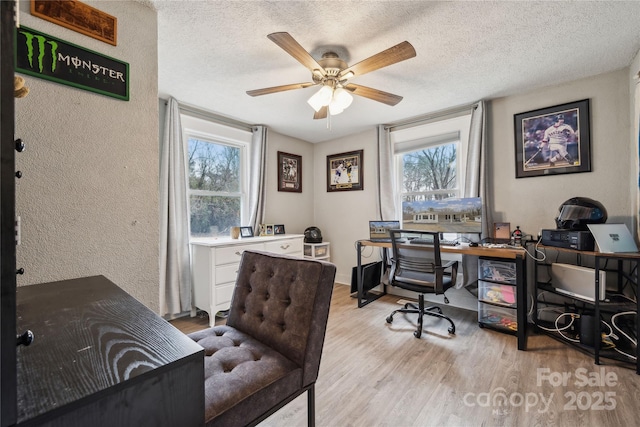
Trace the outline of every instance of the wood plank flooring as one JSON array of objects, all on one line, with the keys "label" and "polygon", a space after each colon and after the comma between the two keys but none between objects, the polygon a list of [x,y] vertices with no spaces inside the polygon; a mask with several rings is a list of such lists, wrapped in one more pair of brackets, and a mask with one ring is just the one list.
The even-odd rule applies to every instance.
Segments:
[{"label": "wood plank flooring", "polygon": [[[359,310],[345,285],[335,285],[319,377],[316,386],[316,426],[361,427],[384,426],[636,426],[640,405],[640,377],[631,366],[601,358],[601,365],[595,365],[592,357],[544,335],[529,336],[527,351],[518,351],[515,336],[477,327],[477,312],[441,305],[444,311],[456,324],[456,336],[447,333],[448,322],[425,316],[423,336],[418,340],[412,335],[416,322],[414,317],[397,314],[392,324],[386,324],[385,317],[398,306],[398,296],[388,295]],[[307,413],[305,394],[263,422],[263,427],[305,426]],[[178,319],[171,323],[186,333],[209,326],[206,318]]]}]

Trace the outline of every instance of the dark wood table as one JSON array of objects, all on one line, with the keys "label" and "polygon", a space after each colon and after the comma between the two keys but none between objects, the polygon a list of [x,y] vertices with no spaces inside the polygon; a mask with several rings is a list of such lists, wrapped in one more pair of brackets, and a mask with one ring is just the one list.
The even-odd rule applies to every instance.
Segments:
[{"label": "dark wood table", "polygon": [[204,382],[203,375],[204,349],[102,275],[22,287],[17,288],[17,323],[19,331],[31,330],[36,337],[29,347],[17,347],[17,381],[18,425],[85,426],[201,426],[204,420]]}]

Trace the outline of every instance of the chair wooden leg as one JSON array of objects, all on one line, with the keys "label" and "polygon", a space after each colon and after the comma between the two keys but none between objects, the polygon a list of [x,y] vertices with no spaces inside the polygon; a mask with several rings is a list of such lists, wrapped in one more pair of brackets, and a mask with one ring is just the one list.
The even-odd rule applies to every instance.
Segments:
[{"label": "chair wooden leg", "polygon": [[309,388],[307,392],[308,400],[308,427],[315,427],[315,384],[312,384],[310,388]]}]

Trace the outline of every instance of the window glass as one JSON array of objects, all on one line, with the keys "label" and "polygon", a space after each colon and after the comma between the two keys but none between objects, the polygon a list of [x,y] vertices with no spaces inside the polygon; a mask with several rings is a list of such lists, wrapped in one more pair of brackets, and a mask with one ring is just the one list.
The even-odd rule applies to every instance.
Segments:
[{"label": "window glass", "polygon": [[192,237],[205,237],[228,236],[232,226],[241,226],[241,215],[243,200],[241,181],[242,157],[242,147],[217,142],[198,137],[189,136],[187,142],[188,179],[190,210],[190,232]]},{"label": "window glass", "polygon": [[457,163],[458,143],[449,143],[424,148],[406,153],[401,154],[401,166],[402,170],[401,185],[402,201],[411,201],[441,199],[458,195],[458,184]]},{"label": "window glass", "polygon": [[410,209],[410,202],[415,202],[462,197],[465,172],[470,118],[470,114],[463,114],[458,116],[435,120],[415,126],[402,128],[391,132],[391,140],[394,145],[395,157],[395,178],[397,217],[404,218],[411,216],[412,212],[404,212],[404,208]]}]

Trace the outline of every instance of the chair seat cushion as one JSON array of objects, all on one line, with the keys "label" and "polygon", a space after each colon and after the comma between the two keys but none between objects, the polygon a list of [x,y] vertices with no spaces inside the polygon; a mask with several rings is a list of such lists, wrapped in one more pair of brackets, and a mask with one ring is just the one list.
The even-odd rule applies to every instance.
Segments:
[{"label": "chair seat cushion", "polygon": [[[410,271],[403,271],[401,277],[400,275],[396,275],[392,285],[420,293],[436,293],[434,282],[436,279],[436,274],[417,273]],[[452,280],[450,276],[444,275],[442,279],[443,281],[443,292],[452,287]]]},{"label": "chair seat cushion", "polygon": [[301,389],[302,379],[302,368],[271,348],[232,327],[224,325],[203,330],[188,335],[205,349],[204,375],[205,381],[205,422],[213,421],[213,425],[245,425],[282,400],[282,396],[288,396]]}]

